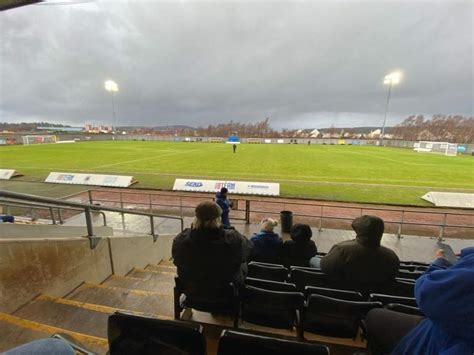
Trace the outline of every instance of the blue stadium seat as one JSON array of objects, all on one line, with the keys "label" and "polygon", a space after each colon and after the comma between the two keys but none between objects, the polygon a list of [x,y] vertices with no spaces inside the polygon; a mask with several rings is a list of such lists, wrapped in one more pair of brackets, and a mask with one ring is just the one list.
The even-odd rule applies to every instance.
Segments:
[{"label": "blue stadium seat", "polygon": [[245,355],[249,354],[268,355],[330,355],[328,347],[324,345],[306,342],[301,342],[285,340],[278,338],[239,332],[234,331],[224,330],[221,335],[219,343],[217,355]]},{"label": "blue stadium seat", "polygon": [[380,302],[363,302],[349,301],[318,295],[311,295],[308,299],[301,316],[300,337],[304,339],[304,332],[307,331],[322,335],[346,338],[356,338],[361,321],[365,318],[366,315],[371,309],[383,307]]},{"label": "blue stadium seat", "polygon": [[263,263],[253,262],[248,264],[248,276],[253,278],[283,282],[288,279],[288,270],[283,265]]},{"label": "blue stadium seat", "polygon": [[275,328],[286,329],[299,328],[299,314],[304,304],[304,294],[297,292],[283,292],[266,290],[247,285],[245,285],[241,291],[240,296],[241,301],[240,314],[240,318],[244,321],[251,323]]},{"label": "blue stadium seat", "polygon": [[108,338],[110,355],[135,354],[173,354],[206,355],[206,342],[202,332],[203,330],[202,325],[178,321],[164,320],[150,317],[140,316],[122,312],[116,312],[108,318]]}]

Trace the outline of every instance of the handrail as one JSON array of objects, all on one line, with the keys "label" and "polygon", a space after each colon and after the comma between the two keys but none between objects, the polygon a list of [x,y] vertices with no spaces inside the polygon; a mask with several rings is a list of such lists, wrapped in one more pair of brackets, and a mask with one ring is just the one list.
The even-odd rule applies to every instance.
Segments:
[{"label": "handrail", "polygon": [[155,233],[154,218],[166,218],[180,221],[181,231],[184,229],[184,221],[182,217],[158,214],[128,210],[127,209],[101,206],[91,204],[59,200],[47,197],[43,197],[27,194],[6,191],[0,190],[0,197],[24,201],[35,202],[49,205],[70,207],[79,209],[84,211],[86,221],[87,233],[87,237],[90,241],[91,250],[95,248],[101,239],[101,238],[94,235],[91,212],[95,211],[99,212],[104,211],[135,215],[146,216],[150,218],[150,233],[152,236],[155,243],[158,237],[159,236]]}]

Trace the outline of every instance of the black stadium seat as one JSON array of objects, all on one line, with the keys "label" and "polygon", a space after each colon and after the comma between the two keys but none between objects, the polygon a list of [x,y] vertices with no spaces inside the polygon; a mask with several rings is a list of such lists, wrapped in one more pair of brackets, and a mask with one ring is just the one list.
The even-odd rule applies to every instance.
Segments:
[{"label": "black stadium seat", "polygon": [[287,280],[288,276],[288,270],[283,265],[273,264],[269,264],[252,262],[248,264],[248,276],[254,278],[283,282]]},{"label": "black stadium seat", "polygon": [[391,303],[383,307],[389,310],[402,313],[424,317],[424,315],[418,307],[409,306],[404,304],[392,303]]},{"label": "black stadium seat", "polygon": [[329,355],[329,350],[327,346],[318,344],[285,340],[279,338],[232,331],[224,330],[221,335],[219,343],[217,355],[246,355],[250,354],[267,355]]},{"label": "black stadium seat", "polygon": [[314,294],[345,300],[352,301],[364,301],[362,294],[359,292],[327,288],[307,286],[304,293],[306,298]]},{"label": "black stadium seat", "polygon": [[242,288],[240,295],[241,303],[240,312],[240,316],[243,321],[270,327],[285,329],[292,329],[299,326],[299,313],[303,307],[304,303],[304,294],[296,292],[282,292],[266,290],[247,285]]},{"label": "black stadium seat", "polygon": [[184,355],[206,355],[206,342],[202,332],[203,329],[201,325],[179,321],[163,320],[150,317],[139,316],[122,312],[116,312],[108,318],[108,338],[110,355],[139,354],[147,355],[151,354]]},{"label": "black stadium seat", "polygon": [[205,312],[213,313],[230,314],[236,321],[238,313],[238,305],[239,305],[237,288],[231,283],[220,287],[212,287],[200,284],[185,282],[178,277],[175,278],[174,299],[174,311],[175,319],[180,319],[181,311],[185,308],[190,308]]},{"label": "black stadium seat", "polygon": [[311,295],[308,299],[307,303],[301,316],[300,338],[304,338],[304,331],[307,331],[322,335],[346,338],[356,338],[360,324],[370,310],[376,308],[382,308],[381,302],[359,302],[342,300],[319,295]]},{"label": "black stadium seat", "polygon": [[295,284],[299,291],[304,292],[306,286],[323,287],[328,287],[328,282],[327,275],[323,273],[319,272],[314,272],[306,270],[299,268],[292,268],[290,271],[290,282]]},{"label": "black stadium seat", "polygon": [[297,290],[295,285],[291,283],[286,283],[259,279],[247,277],[245,280],[245,284],[251,286],[267,290],[275,291],[288,292],[297,292]]},{"label": "black stadium seat", "polygon": [[308,271],[313,272],[318,272],[322,273],[323,271],[319,268],[308,267],[302,266],[290,266],[290,270],[293,269],[299,269]]},{"label": "black stadium seat", "polygon": [[414,284],[415,286],[414,280],[406,279],[395,278],[395,280],[391,282],[386,286],[381,289],[378,293],[380,293],[397,296],[408,297],[414,298]]},{"label": "black stadium seat", "polygon": [[397,277],[402,278],[415,280],[419,278],[424,273],[421,271],[412,271],[401,269],[399,269],[397,276]]},{"label": "black stadium seat", "polygon": [[381,302],[384,306],[389,304],[392,303],[403,304],[408,306],[417,307],[416,299],[413,297],[406,297],[398,296],[383,294],[370,294],[369,301],[376,302]]}]

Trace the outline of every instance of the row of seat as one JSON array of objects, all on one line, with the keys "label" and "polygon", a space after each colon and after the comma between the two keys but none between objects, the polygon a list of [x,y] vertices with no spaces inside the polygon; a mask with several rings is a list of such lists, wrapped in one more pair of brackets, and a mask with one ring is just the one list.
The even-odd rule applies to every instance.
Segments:
[{"label": "row of seat", "polygon": [[[281,265],[264,263],[251,262],[248,266],[248,277],[259,279],[281,282],[289,282],[295,285],[298,291],[303,292],[307,286],[324,287],[332,287],[331,282],[327,275],[320,270],[313,268],[292,266],[289,270]],[[385,285],[379,290],[382,293],[399,296],[410,297],[414,297],[414,280],[410,278],[395,278],[395,280]]]},{"label": "row of seat", "polygon": [[[203,333],[203,328],[200,324],[181,321],[165,320],[147,316],[137,315],[125,312],[116,312],[108,318],[108,332],[109,354],[114,355],[142,354],[147,355],[155,354],[178,355],[206,355],[207,351],[206,339]],[[225,330],[220,335],[217,351],[217,355],[238,355],[247,354],[274,355],[276,352],[283,355],[299,354],[306,355],[330,355],[328,346],[315,343],[293,341],[244,332]],[[55,334],[53,338],[58,338],[70,344],[77,353],[88,355],[96,355],[67,334]]]}]

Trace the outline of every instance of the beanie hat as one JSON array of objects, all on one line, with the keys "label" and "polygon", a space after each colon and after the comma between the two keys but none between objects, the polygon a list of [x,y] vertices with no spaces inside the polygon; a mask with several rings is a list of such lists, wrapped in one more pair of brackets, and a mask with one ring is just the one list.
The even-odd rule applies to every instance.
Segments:
[{"label": "beanie hat", "polygon": [[352,225],[353,230],[357,233],[356,240],[357,238],[358,242],[364,245],[374,247],[380,246],[380,242],[384,231],[384,223],[382,219],[376,216],[367,215],[363,215],[353,220]]},{"label": "beanie hat", "polygon": [[307,241],[311,239],[312,235],[312,231],[310,226],[306,224],[302,224],[298,223],[298,224],[293,225],[290,231],[290,235],[292,240],[297,241]]},{"label": "beanie hat", "polygon": [[262,231],[271,232],[273,231],[274,227],[278,225],[278,222],[275,220],[271,218],[266,218],[261,221],[261,227]]},{"label": "beanie hat", "polygon": [[198,219],[203,221],[207,221],[219,218],[220,217],[222,213],[222,209],[215,202],[209,201],[205,201],[198,204],[195,209],[195,214]]}]

